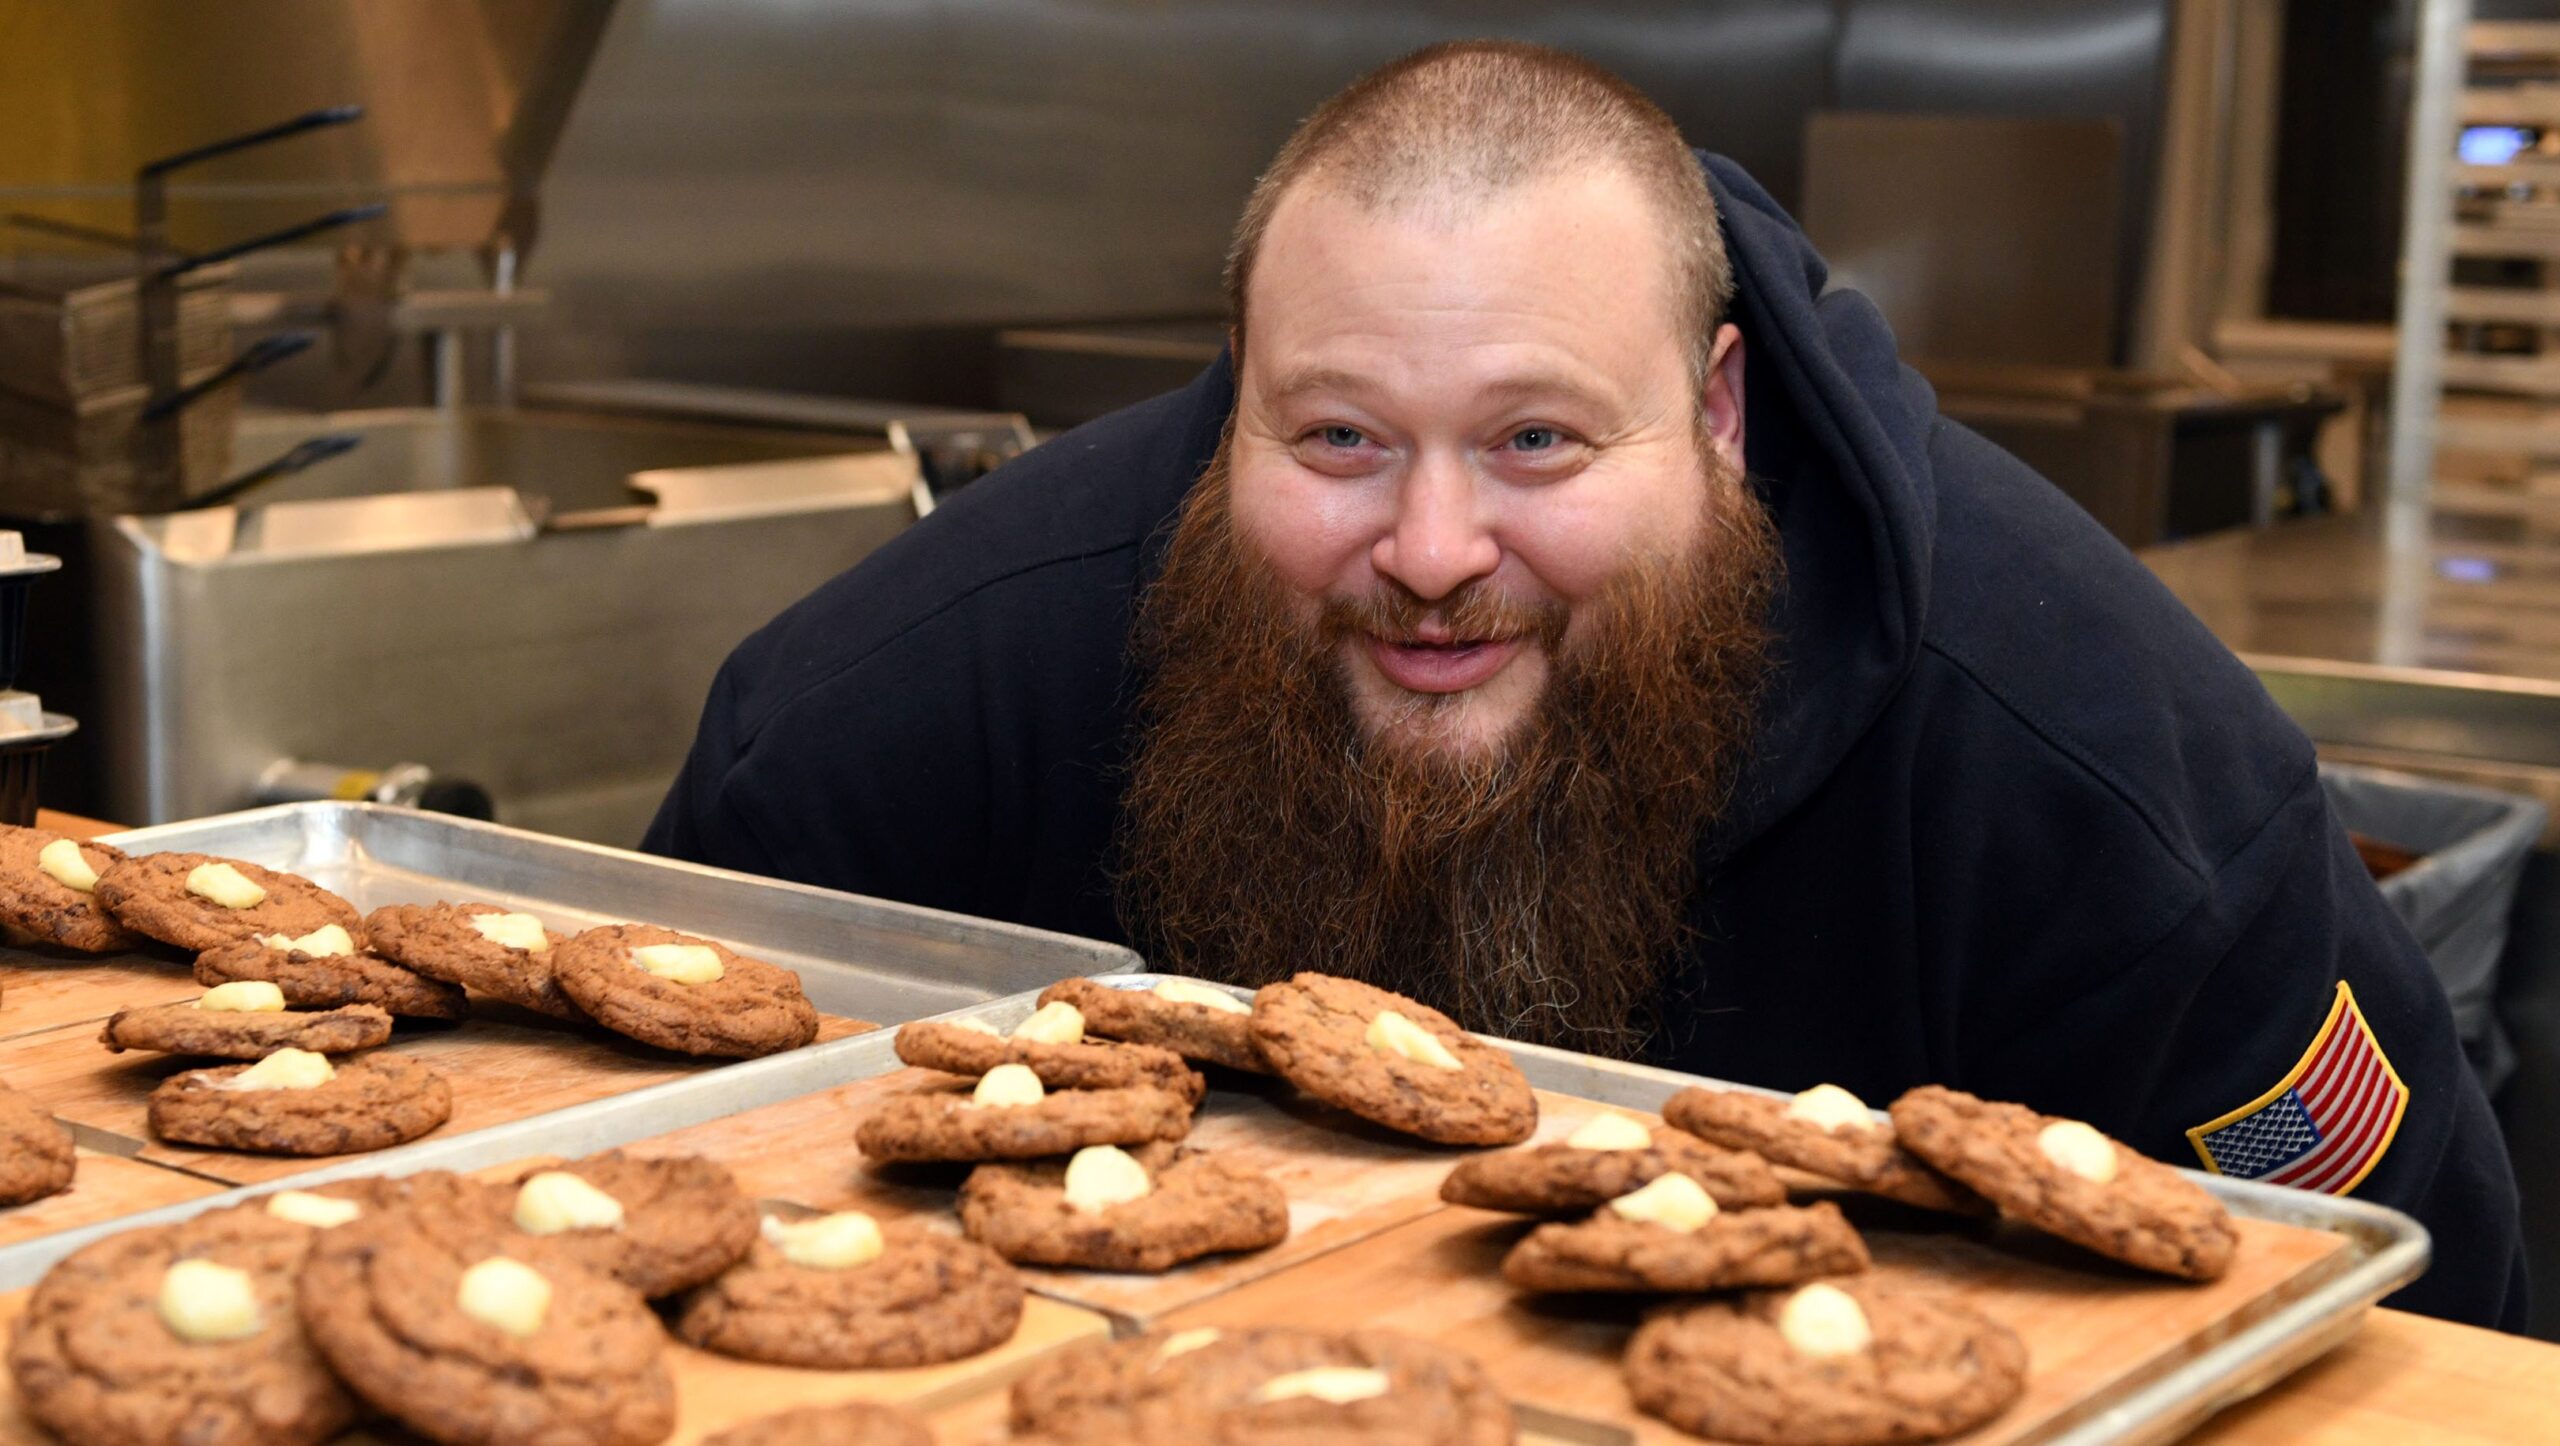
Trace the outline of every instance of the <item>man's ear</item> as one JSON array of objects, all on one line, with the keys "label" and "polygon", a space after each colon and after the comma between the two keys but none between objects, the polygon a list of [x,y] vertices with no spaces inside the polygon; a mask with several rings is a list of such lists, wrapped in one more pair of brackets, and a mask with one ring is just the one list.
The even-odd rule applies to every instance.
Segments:
[{"label": "man's ear", "polygon": [[1719,325],[1712,347],[1700,405],[1709,442],[1731,468],[1741,469],[1745,461],[1745,343],[1738,327],[1729,322]]}]

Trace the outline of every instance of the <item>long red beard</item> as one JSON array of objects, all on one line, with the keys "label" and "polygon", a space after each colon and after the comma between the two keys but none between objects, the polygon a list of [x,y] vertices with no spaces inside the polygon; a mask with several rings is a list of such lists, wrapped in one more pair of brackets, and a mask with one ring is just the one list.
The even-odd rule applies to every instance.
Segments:
[{"label": "long red beard", "polygon": [[[1767,641],[1766,612],[1781,567],[1774,529],[1734,473],[1720,469],[1706,480],[1707,535],[1692,558],[1634,569],[1589,605],[1589,627],[1567,643],[1560,613],[1514,619],[1547,646],[1551,677],[1533,712],[1500,746],[1457,754],[1361,727],[1354,713],[1339,639],[1351,628],[1393,632],[1429,608],[1405,593],[1331,604],[1314,624],[1297,619],[1275,574],[1233,531],[1224,446],[1184,507],[1163,574],[1142,605],[1137,642],[1150,673],[1140,701],[1143,729],[1125,796],[1119,879],[1122,919],[1158,968],[1255,985],[1314,968],[1410,993],[1477,1030],[1626,1058],[1643,1049],[1664,964],[1681,943],[1700,836],[1724,802],[1747,745]],[[1463,623],[1501,610],[1498,600],[1456,597],[1437,610]]]}]

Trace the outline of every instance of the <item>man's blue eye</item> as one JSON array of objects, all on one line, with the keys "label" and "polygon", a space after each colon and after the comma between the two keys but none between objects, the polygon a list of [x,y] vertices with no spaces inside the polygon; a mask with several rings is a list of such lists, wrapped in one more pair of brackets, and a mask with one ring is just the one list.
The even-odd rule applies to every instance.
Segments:
[{"label": "man's blue eye", "polygon": [[1359,431],[1349,426],[1336,425],[1323,428],[1322,436],[1327,445],[1344,449],[1357,448],[1365,439]]},{"label": "man's blue eye", "polygon": [[1553,429],[1538,427],[1524,429],[1514,436],[1513,443],[1517,448],[1527,451],[1545,450],[1555,445],[1559,439],[1557,434]]}]

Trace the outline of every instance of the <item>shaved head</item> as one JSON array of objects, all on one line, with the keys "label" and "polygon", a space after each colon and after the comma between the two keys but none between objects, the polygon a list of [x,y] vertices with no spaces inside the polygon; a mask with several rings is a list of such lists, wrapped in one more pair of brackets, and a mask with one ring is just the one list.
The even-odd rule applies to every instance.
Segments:
[{"label": "shaved head", "polygon": [[1257,182],[1237,227],[1226,264],[1226,290],[1240,358],[1251,279],[1263,239],[1283,198],[1301,182],[1326,188],[1368,210],[1454,218],[1534,181],[1610,167],[1633,180],[1659,223],[1669,263],[1672,299],[1691,344],[1692,370],[1701,380],[1733,287],[1714,204],[1695,157],[1668,116],[1628,83],[1567,52],[1519,42],[1470,41],[1431,46],[1370,73],[1325,103],[1301,125]]}]

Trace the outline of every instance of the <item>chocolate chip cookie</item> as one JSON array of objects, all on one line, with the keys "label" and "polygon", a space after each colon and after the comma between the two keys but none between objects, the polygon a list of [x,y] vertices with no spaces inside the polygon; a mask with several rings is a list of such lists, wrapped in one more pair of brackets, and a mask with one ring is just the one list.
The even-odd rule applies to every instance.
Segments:
[{"label": "chocolate chip cookie", "polygon": [[444,1079],[423,1065],[395,1054],[377,1053],[339,1061],[331,1078],[313,1088],[226,1089],[228,1083],[256,1065],[237,1065],[185,1071],[162,1082],[149,1097],[148,1118],[153,1134],[166,1141],[283,1155],[318,1156],[379,1150],[415,1139],[443,1124],[451,1114],[451,1091]]},{"label": "chocolate chip cookie", "polygon": [[[1470,1035],[1438,1011],[1367,983],[1303,972],[1257,993],[1250,1022],[1257,1046],[1275,1071],[1309,1094],[1389,1128],[1441,1144],[1513,1145],[1531,1136],[1537,1124],[1537,1103],[1526,1079],[1503,1051]],[[1383,1012],[1391,1012],[1438,1046],[1445,1064],[1426,1063],[1372,1042]]]},{"label": "chocolate chip cookie", "polygon": [[[1014,1384],[1009,1414],[1017,1436],[1089,1442],[1309,1441],[1399,1443],[1406,1446],[1509,1446],[1517,1426],[1500,1392],[1473,1358],[1432,1342],[1377,1329],[1329,1332],[1281,1326],[1235,1331],[1189,1331],[1075,1345],[1042,1357]],[[1375,1392],[1337,1401],[1294,1389],[1314,1370],[1364,1377]]]},{"label": "chocolate chip cookie", "polygon": [[1810,1353],[1790,1340],[1781,1323],[1794,1293],[1778,1290],[1678,1307],[1653,1316],[1635,1333],[1624,1359],[1625,1378],[1638,1407],[1694,1435],[1774,1446],[1861,1446],[1930,1440],[1968,1430],[2005,1412],[2024,1389],[2028,1353],[2014,1332],[1966,1306],[1857,1279],[1823,1283],[1851,1298],[1871,1338],[1863,1346]]},{"label": "chocolate chip cookie", "polygon": [[958,1211],[967,1234],[1017,1263],[1155,1274],[1204,1255],[1263,1249],[1285,1240],[1289,1232],[1287,1201],[1279,1186],[1260,1172],[1235,1161],[1161,1141],[1129,1150],[1151,1186],[1144,1196],[1088,1211],[1070,1202],[1066,1187],[1071,1161],[980,1165],[963,1184]]},{"label": "chocolate chip cookie", "polygon": [[1750,1152],[1717,1147],[1666,1125],[1651,1127],[1649,1146],[1633,1149],[1589,1149],[1556,1142],[1462,1160],[1444,1179],[1439,1194],[1448,1203],[1519,1214],[1568,1216],[1590,1211],[1669,1172],[1695,1179],[1721,1208],[1735,1210],[1783,1204],[1787,1191],[1764,1159]]},{"label": "chocolate chip cookie", "polygon": [[903,1063],[955,1074],[980,1076],[1004,1063],[1024,1064],[1050,1089],[1094,1089],[1146,1085],[1176,1093],[1196,1103],[1205,1090],[1205,1079],[1173,1051],[1148,1045],[1094,1041],[1048,1042],[1003,1036],[944,1021],[914,1021],[898,1028],[893,1045]]},{"label": "chocolate chip cookie", "polygon": [[1073,1005],[1085,1016],[1089,1033],[1100,1037],[1167,1048],[1188,1059],[1255,1074],[1271,1072],[1252,1036],[1249,1003],[1233,999],[1234,1009],[1178,997],[1187,992],[1177,985],[1159,985],[1144,989],[1118,987],[1089,978],[1070,978],[1051,985],[1037,998],[1040,1005],[1063,1002]]},{"label": "chocolate chip cookie", "polygon": [[[717,942],[654,926],[628,924],[599,927],[573,936],[552,951],[552,966],[561,989],[580,1009],[611,1030],[661,1048],[697,1055],[755,1057],[804,1046],[816,1037],[820,1021],[793,971],[735,953]],[[633,961],[634,949],[667,945],[707,948],[718,961],[720,974],[707,982],[686,983],[653,974]]]},{"label": "chocolate chip cookie", "polygon": [[240,1012],[207,1010],[190,1002],[124,1009],[109,1017],[99,1039],[111,1053],[135,1050],[255,1061],[278,1049],[291,1047],[329,1055],[349,1054],[388,1042],[392,1031],[392,1015],[375,1005],[359,1004],[323,1011]]},{"label": "chocolate chip cookie", "polygon": [[863,1402],[847,1402],[834,1405],[802,1408],[748,1422],[704,1438],[700,1446],[934,1446],[933,1434],[919,1419],[897,1407]]},{"label": "chocolate chip cookie", "polygon": [[700,1156],[636,1158],[613,1152],[523,1172],[500,1193],[510,1228],[525,1230],[528,1214],[519,1204],[525,1180],[554,1171],[574,1175],[608,1196],[622,1209],[622,1220],[609,1227],[572,1228],[535,1236],[527,1259],[561,1258],[615,1278],[649,1298],[663,1296],[701,1284],[740,1261],[756,1238],[757,1212],[726,1167]]},{"label": "chocolate chip cookie", "polygon": [[[405,1207],[421,1197],[464,1182],[459,1177],[443,1171],[424,1171],[401,1177],[365,1177],[272,1191],[231,1209],[260,1212],[310,1230],[333,1229],[376,1212]],[[325,1203],[314,1207],[313,1197]]]},{"label": "chocolate chip cookie", "polygon": [[[115,922],[91,892],[77,889],[56,879],[41,866],[40,855],[50,845],[66,840],[67,836],[39,828],[0,826],[0,920],[36,939],[83,952],[116,953],[144,947],[145,939]],[[128,855],[109,845],[73,840],[82,861],[93,874],[101,874],[126,860]]]},{"label": "chocolate chip cookie", "polygon": [[[84,1446],[300,1446],[330,1439],[357,1420],[357,1406],[317,1357],[295,1310],[295,1279],[312,1232],[251,1210],[225,1210],[173,1225],[124,1232],[90,1244],[54,1265],[37,1287],[11,1341],[9,1364],[27,1412],[61,1440]],[[163,1307],[171,1267],[186,1260],[245,1274],[245,1309],[220,1322]]]},{"label": "chocolate chip cookie", "polygon": [[72,1183],[76,1167],[76,1149],[70,1133],[33,1099],[0,1084],[0,1207],[22,1204],[61,1192]]},{"label": "chocolate chip cookie", "polygon": [[1012,1339],[1024,1308],[1024,1287],[1016,1271],[981,1244],[901,1223],[880,1231],[880,1253],[865,1262],[845,1264],[794,1261],[778,1231],[756,1239],[745,1260],[686,1297],[675,1316],[675,1332],[693,1345],[745,1359],[816,1369],[873,1369],[926,1365],[974,1356]]},{"label": "chocolate chip cookie", "polygon": [[472,1244],[455,1229],[420,1229],[413,1207],[386,1211],[320,1235],[311,1248],[296,1297],[301,1318],[326,1361],[362,1400],[432,1441],[450,1443],[555,1441],[590,1446],[643,1446],[663,1440],[675,1427],[675,1400],[662,1327],[639,1295],[617,1281],[554,1258],[532,1266],[548,1290],[547,1304],[524,1334],[466,1312],[461,1303],[465,1274],[504,1251],[490,1243]]},{"label": "chocolate chip cookie", "polygon": [[1663,1116],[1677,1127],[1713,1143],[1755,1151],[1767,1159],[1917,1207],[1966,1214],[1985,1214],[1989,1209],[1980,1197],[1900,1145],[1893,1126],[1863,1115],[1860,1121],[1828,1126],[1790,1113],[1790,1099],[1738,1090],[1690,1087],[1674,1095],[1663,1107]]},{"label": "chocolate chip cookie", "polygon": [[2101,1254],[2147,1270],[2198,1281],[2217,1280],[2228,1268],[2238,1243],[2226,1207],[2186,1175],[2093,1132],[2108,1179],[2091,1179],[2064,1166],[2039,1143],[2050,1126],[2079,1126],[2016,1104],[1991,1102],[1954,1090],[1927,1085],[1904,1094],[1890,1109],[1905,1146],[1996,1203],[2004,1213]]},{"label": "chocolate chip cookie", "polygon": [[486,903],[440,903],[431,905],[390,905],[375,910],[364,920],[368,940],[374,952],[415,973],[565,1020],[582,1023],[589,1017],[561,989],[550,957],[567,937],[545,929],[541,951],[498,942],[471,924],[473,917],[508,915],[511,911]]},{"label": "chocolate chip cookie", "polygon": [[276,947],[253,937],[210,949],[198,956],[193,971],[198,982],[210,986],[243,981],[264,981],[276,984],[292,1008],[331,1009],[358,1004],[374,1005],[396,1016],[458,1020],[469,1014],[465,993],[457,986],[420,976],[360,947],[351,953],[323,955]]},{"label": "chocolate chip cookie", "polygon": [[[183,949],[202,952],[267,933],[297,938],[331,923],[356,932],[362,920],[352,905],[306,878],[242,861],[195,853],[169,852],[124,858],[101,872],[93,897],[122,927]],[[264,891],[264,898],[246,907],[230,908],[187,890],[187,880],[196,867],[224,863]]]},{"label": "chocolate chip cookie", "polygon": [[1693,1231],[1625,1217],[1603,1207],[1582,1222],[1541,1224],[1513,1248],[1504,1261],[1503,1276],[1516,1287],[1538,1292],[1695,1292],[1743,1286],[1775,1286],[1866,1270],[1871,1262],[1864,1242],[1835,1205],[1827,1201],[1804,1207],[1776,1207],[1721,1212]]},{"label": "chocolate chip cookie", "polygon": [[1192,1109],[1189,1099],[1151,1086],[1056,1091],[1029,1105],[979,1105],[966,1083],[927,1085],[882,1099],[856,1128],[856,1144],[863,1155],[881,1161],[971,1161],[1030,1159],[1064,1154],[1094,1144],[1138,1145],[1153,1140],[1179,1140],[1189,1131]]}]

